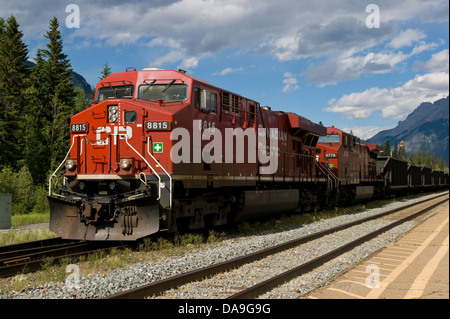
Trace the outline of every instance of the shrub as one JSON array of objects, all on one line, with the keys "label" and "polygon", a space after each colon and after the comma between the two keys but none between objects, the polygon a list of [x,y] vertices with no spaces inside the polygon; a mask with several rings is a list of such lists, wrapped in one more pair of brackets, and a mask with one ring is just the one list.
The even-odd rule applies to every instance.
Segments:
[{"label": "shrub", "polygon": [[14,172],[10,167],[4,167],[0,172],[0,193],[12,195],[12,215],[27,214],[31,212],[36,213],[42,213],[47,212],[49,208],[46,196],[46,190],[44,186],[34,186],[32,176],[27,166],[25,164],[18,172]]}]

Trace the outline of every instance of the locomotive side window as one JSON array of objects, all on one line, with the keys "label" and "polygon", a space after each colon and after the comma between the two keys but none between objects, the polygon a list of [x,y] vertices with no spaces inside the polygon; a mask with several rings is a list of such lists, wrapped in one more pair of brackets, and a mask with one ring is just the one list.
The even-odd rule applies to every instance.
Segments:
[{"label": "locomotive side window", "polygon": [[314,135],[308,134],[305,141],[305,145],[311,146],[312,144],[313,136]]},{"label": "locomotive side window", "polygon": [[201,100],[200,102],[201,110],[215,114],[216,112],[217,98],[217,94],[207,90],[201,90]]},{"label": "locomotive side window", "polygon": [[323,136],[319,137],[319,143],[340,143],[340,135],[336,134],[331,135]]},{"label": "locomotive side window", "polygon": [[200,89],[196,87],[194,90],[194,107],[198,109],[200,106]]},{"label": "locomotive side window", "polygon": [[133,98],[134,85],[123,85],[121,86],[114,86],[104,87],[99,89],[97,95],[97,101],[101,102],[107,99],[129,99]]},{"label": "locomotive side window", "polygon": [[149,101],[162,100],[169,102],[185,102],[188,97],[188,89],[187,85],[181,84],[173,84],[172,82],[165,84],[146,84],[139,86],[139,99],[145,100]]}]

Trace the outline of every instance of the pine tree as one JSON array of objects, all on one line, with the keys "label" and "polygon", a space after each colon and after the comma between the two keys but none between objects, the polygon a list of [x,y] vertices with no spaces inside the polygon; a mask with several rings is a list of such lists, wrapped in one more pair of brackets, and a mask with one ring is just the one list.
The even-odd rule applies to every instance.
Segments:
[{"label": "pine tree", "polygon": [[36,65],[31,69],[30,80],[30,85],[25,92],[29,105],[25,114],[27,117],[27,142],[24,157],[35,184],[41,184],[46,182],[47,178],[47,173],[50,169],[50,162],[49,155],[50,153],[52,114],[46,100],[43,87],[45,86],[44,75],[45,61],[42,55],[42,51],[38,49],[35,59]]},{"label": "pine tree", "polygon": [[438,161],[439,170],[444,171],[446,167],[446,163],[443,155],[442,153]]},{"label": "pine tree", "polygon": [[423,146],[421,152],[420,156],[421,160],[421,165],[424,166],[428,167],[427,162],[427,158],[428,156],[424,147]]},{"label": "pine tree", "polygon": [[416,164],[417,166],[421,166],[422,165],[422,161],[421,152],[418,150],[416,154]]},{"label": "pine tree", "polygon": [[[8,160],[8,155],[7,153],[10,146],[8,144],[9,140],[8,139],[8,132],[7,128],[8,124],[8,119],[9,119],[7,107],[4,100],[3,93],[0,89],[0,151],[0,168],[6,164]],[[0,48],[3,47],[5,40],[5,23],[4,19],[0,17]],[[0,51],[0,72],[3,72],[4,64],[4,59]]]},{"label": "pine tree", "polygon": [[384,146],[383,152],[383,156],[390,156],[390,151],[391,153],[390,146],[390,141],[388,140],[386,140]]},{"label": "pine tree", "polygon": [[23,119],[24,110],[27,104],[23,92],[27,85],[28,71],[24,63],[27,61],[28,49],[22,40],[23,34],[19,29],[19,24],[13,15],[6,22],[1,18],[0,25],[0,106],[0,121],[1,133],[0,137],[2,141],[0,146],[2,150],[0,157],[0,164],[5,165],[9,165],[16,168],[21,166],[21,160],[23,157],[23,150],[25,142],[25,135],[26,123]]},{"label": "pine tree", "polygon": [[51,167],[56,167],[63,160],[68,148],[70,141],[70,135],[68,122],[70,118],[75,112],[75,94],[70,73],[72,71],[70,62],[67,57],[63,52],[63,46],[59,29],[59,23],[56,17],[50,20],[50,27],[45,36],[49,41],[46,50],[42,50],[42,57],[46,60],[44,64],[42,75],[44,79],[44,83],[41,88],[44,100],[44,106],[48,107],[51,115],[50,149]]},{"label": "pine tree", "polygon": [[109,66],[108,62],[106,61],[104,66],[100,77],[98,78],[101,80],[102,80],[111,74],[111,68]]},{"label": "pine tree", "polygon": [[430,167],[434,170],[438,170],[437,163],[437,158],[435,153],[434,152],[431,156],[430,154]]},{"label": "pine tree", "polygon": [[415,154],[413,153],[411,153],[408,158],[408,162],[410,165],[417,166],[417,159]]},{"label": "pine tree", "polygon": [[393,158],[398,159],[399,158],[398,145],[397,141],[395,141],[394,150],[393,148],[392,156]]},{"label": "pine tree", "polygon": [[405,152],[405,147],[401,145],[399,149],[398,156],[398,157],[400,160],[407,161],[406,150]]}]

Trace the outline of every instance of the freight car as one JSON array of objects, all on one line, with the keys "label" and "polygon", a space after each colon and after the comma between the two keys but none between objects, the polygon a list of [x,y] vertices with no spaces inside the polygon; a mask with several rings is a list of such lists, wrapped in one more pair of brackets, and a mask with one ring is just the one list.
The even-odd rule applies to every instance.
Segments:
[{"label": "freight car", "polygon": [[[363,143],[357,138],[340,130],[316,124],[297,114],[271,110],[255,101],[188,75],[181,70],[146,69],[137,71],[133,69],[110,75],[97,84],[94,103],[70,119],[70,146],[66,157],[49,179],[50,229],[63,238],[87,240],[135,240],[160,231],[175,232],[181,228],[199,229],[209,225],[220,225],[252,218],[293,211],[304,212],[324,206],[350,202],[390,193],[407,180],[405,166],[390,159],[381,164],[376,145]],[[448,186],[448,175],[433,177],[420,169],[421,188],[442,182]],[[59,170],[65,166],[63,186],[55,187]]]},{"label": "freight car", "polygon": [[380,171],[380,176],[383,180],[383,196],[387,196],[404,194],[418,192],[428,191],[441,189],[448,186],[448,174],[441,171],[433,170],[427,167],[410,165],[405,161],[389,157],[383,156],[377,158],[377,164]]}]

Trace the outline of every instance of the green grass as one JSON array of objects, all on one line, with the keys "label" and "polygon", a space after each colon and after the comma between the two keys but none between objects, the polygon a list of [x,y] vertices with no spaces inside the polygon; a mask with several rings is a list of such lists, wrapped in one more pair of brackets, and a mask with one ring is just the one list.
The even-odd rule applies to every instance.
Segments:
[{"label": "green grass", "polygon": [[48,223],[50,218],[50,213],[49,212],[45,213],[34,213],[13,215],[11,218],[12,229],[5,232],[0,232],[0,246],[15,244],[24,242],[40,240],[44,239],[57,237],[57,235],[49,230],[48,228],[36,229],[21,227],[19,226],[25,226],[35,224]]},{"label": "green grass", "polygon": [[13,228],[15,227],[33,224],[48,223],[49,223],[50,217],[50,213],[49,211],[45,213],[37,213],[21,214],[13,215],[11,218],[11,223]]},{"label": "green grass", "polygon": [[9,245],[25,242],[41,240],[50,238],[59,237],[48,229],[14,229],[4,233],[0,233],[0,246],[4,246]]}]

